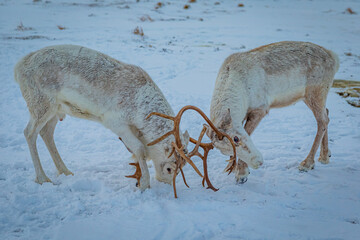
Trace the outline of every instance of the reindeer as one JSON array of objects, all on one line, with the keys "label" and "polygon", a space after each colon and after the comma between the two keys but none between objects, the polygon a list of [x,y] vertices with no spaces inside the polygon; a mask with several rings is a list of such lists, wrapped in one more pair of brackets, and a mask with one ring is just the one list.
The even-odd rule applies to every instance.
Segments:
[{"label": "reindeer", "polygon": [[[255,169],[262,165],[264,159],[252,142],[250,136],[258,125],[262,118],[268,113],[271,108],[281,108],[295,103],[302,99],[313,113],[317,122],[317,133],[310,151],[306,158],[299,166],[299,170],[306,171],[314,168],[314,157],[321,141],[321,149],[318,161],[324,164],[329,163],[330,153],[328,146],[328,135],[329,111],[325,106],[328,93],[333,81],[334,76],[339,67],[339,60],[336,54],[320,46],[306,42],[285,41],[262,46],[246,52],[232,54],[223,62],[217,77],[211,103],[210,118],[219,129],[232,137],[235,143],[239,160],[236,169],[236,179],[242,183],[246,181],[249,173],[248,165]],[[216,134],[212,129],[208,129],[207,134],[216,148],[226,155],[232,155],[231,147],[227,139],[219,140]]]},{"label": "reindeer", "polygon": [[[177,168],[175,156],[168,158],[175,137],[170,137],[156,145],[147,147],[147,143],[173,128],[173,122],[160,118],[146,118],[152,111],[174,116],[172,109],[162,93],[146,72],[139,67],[123,63],[99,52],[84,47],[71,45],[59,45],[47,47],[29,54],[21,59],[14,68],[15,80],[19,85],[30,112],[30,120],[24,132],[30,151],[36,174],[36,183],[52,182],[46,175],[41,165],[36,145],[37,137],[39,133],[44,141],[57,169],[58,173],[68,175],[72,174],[65,165],[56,148],[53,136],[57,122],[63,120],[66,114],[76,117],[98,122],[116,134],[135,158],[137,170],[133,177],[138,178],[139,188],[143,190],[150,187],[150,177],[146,161],[148,159],[152,159],[155,167],[157,180],[168,183],[172,181],[174,172]],[[189,136],[186,132],[180,135],[184,152],[189,141]]]}]

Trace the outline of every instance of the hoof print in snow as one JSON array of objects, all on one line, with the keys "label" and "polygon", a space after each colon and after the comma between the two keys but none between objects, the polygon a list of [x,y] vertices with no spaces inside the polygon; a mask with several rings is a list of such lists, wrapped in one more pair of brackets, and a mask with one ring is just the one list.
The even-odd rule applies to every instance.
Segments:
[{"label": "hoof print in snow", "polygon": [[142,28],[137,26],[133,31],[133,34],[138,35],[142,37],[144,36],[144,33]]},{"label": "hoof print in snow", "polygon": [[353,224],[360,224],[360,222],[358,218],[348,218],[350,219],[345,219],[346,222]]}]

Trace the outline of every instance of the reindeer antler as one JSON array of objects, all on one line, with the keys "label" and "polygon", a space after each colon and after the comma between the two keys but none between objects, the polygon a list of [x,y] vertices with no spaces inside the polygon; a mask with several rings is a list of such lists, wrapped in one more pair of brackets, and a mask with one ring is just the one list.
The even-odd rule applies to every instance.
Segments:
[{"label": "reindeer antler", "polygon": [[[203,161],[204,177],[202,183],[203,187],[205,187],[204,183],[206,182],[208,186],[207,188],[209,188],[213,190],[213,191],[217,191],[220,189],[215,188],[211,183],[208,176],[207,167],[207,159],[208,153],[212,148],[213,150],[213,145],[210,143],[201,143],[201,141],[207,129],[207,125],[203,125],[203,128],[197,141],[194,139],[190,138],[190,141],[195,144],[195,146],[193,150],[188,154],[188,157],[191,158],[192,156],[196,156],[200,157]],[[199,151],[199,147],[202,147],[204,152],[203,156]]]},{"label": "reindeer antler", "polygon": [[130,163],[128,164],[136,167],[136,170],[134,174],[132,175],[124,176],[128,178],[133,178],[137,179],[137,186],[140,186],[140,179],[142,175],[141,170],[139,163]]},{"label": "reindeer antler", "polygon": [[[182,163],[181,158],[190,164],[199,175],[203,178],[202,185],[204,186],[205,180],[210,189],[214,191],[218,191],[211,183],[208,176],[207,167],[207,160],[208,152],[214,147],[212,143],[202,143],[201,141],[207,129],[208,128],[204,125],[203,129],[200,134],[198,141],[190,137],[190,141],[195,144],[194,148],[187,156],[184,152],[184,147],[181,142],[180,135],[180,124],[181,118],[184,112],[190,109],[194,110],[199,113],[215,132],[221,141],[224,137],[228,139],[233,147],[234,155],[230,157],[228,166],[224,169],[230,174],[234,168],[236,164],[236,150],[235,145],[233,141],[229,135],[218,130],[215,126],[201,110],[195,106],[187,105],[181,109],[175,117],[155,112],[149,114],[146,119],[154,115],[162,117],[174,121],[174,128],[157,139],[146,145],[151,146],[158,143],[166,138],[171,135],[174,135],[176,143],[172,142],[172,151],[168,157],[171,157],[175,152],[176,163],[176,167],[173,178],[173,183],[175,199],[177,197],[175,181],[177,174],[178,169],[180,169],[185,184],[188,186],[186,182],[184,174],[182,170]],[[194,156],[199,156],[203,161],[204,177],[190,158]],[[204,151],[203,155],[198,151],[200,146]]]}]

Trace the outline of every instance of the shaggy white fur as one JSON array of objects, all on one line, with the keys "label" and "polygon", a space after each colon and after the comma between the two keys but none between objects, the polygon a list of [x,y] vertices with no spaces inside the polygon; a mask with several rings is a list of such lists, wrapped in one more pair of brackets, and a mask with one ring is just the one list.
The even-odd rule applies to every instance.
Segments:
[{"label": "shaggy white fur", "polygon": [[[257,168],[264,162],[261,154],[256,148],[249,137],[264,116],[268,113],[271,108],[278,108],[287,106],[301,100],[312,110],[318,125],[318,130],[312,147],[306,159],[300,164],[299,169],[303,171],[311,170],[314,166],[314,156],[321,142],[321,150],[319,161],[323,163],[329,163],[330,152],[328,146],[327,126],[329,121],[328,112],[325,106],[327,95],[332,84],[334,76],[339,68],[339,60],[336,54],[320,46],[306,42],[293,42],[289,41],[270,44],[242,53],[236,53],[229,56],[224,62],[218,74],[211,104],[211,120],[221,129],[233,137],[235,142],[237,140],[237,153],[240,160],[236,173],[237,180],[245,179],[249,172],[247,164],[253,168]],[[208,134],[215,146],[225,154],[229,154],[230,145],[225,141],[220,141],[210,129]]]},{"label": "shaggy white fur", "polygon": [[119,136],[129,151],[133,153],[136,161],[140,164],[142,175],[139,188],[143,190],[150,187],[150,178],[146,159],[153,159],[156,171],[156,178],[160,181],[171,183],[175,164],[175,157],[168,158],[171,148],[172,136],[153,146],[149,147],[145,145],[173,128],[173,122],[165,119],[153,117],[146,120],[146,116],[152,112],[158,112],[169,115],[174,115],[173,111],[162,93],[146,72],[139,67],[123,63],[99,52],[84,47],[72,45],[58,45],[44,48],[38,51],[29,54],[20,60],[15,67],[15,80],[19,84],[30,113],[30,120],[24,132],[28,143],[36,174],[36,182],[41,184],[50,180],[45,174],[42,168],[36,146],[36,140],[39,132],[46,144],[59,173],[67,175],[72,174],[67,168],[60,157],[54,142],[53,135],[56,123],[64,118],[66,114],[73,116],[98,122],[106,127]]}]

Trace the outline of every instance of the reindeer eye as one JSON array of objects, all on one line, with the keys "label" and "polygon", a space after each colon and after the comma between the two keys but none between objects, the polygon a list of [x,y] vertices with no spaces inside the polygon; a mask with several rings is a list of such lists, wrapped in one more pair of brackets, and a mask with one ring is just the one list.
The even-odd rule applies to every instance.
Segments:
[{"label": "reindeer eye", "polygon": [[171,174],[171,168],[167,168],[168,173]]},{"label": "reindeer eye", "polygon": [[237,143],[239,142],[239,139],[236,135],[234,138],[234,142]]}]

